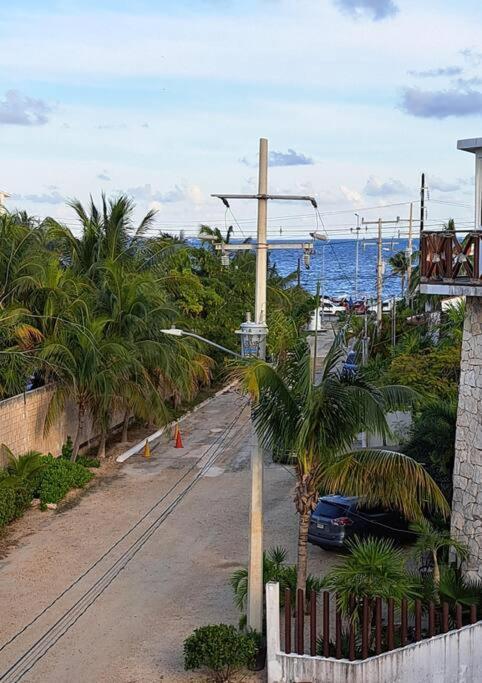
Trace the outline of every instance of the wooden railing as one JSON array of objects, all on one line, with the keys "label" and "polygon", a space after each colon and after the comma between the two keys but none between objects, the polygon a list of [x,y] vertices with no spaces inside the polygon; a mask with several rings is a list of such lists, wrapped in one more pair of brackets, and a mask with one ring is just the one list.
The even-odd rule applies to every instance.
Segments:
[{"label": "wooden railing", "polygon": [[[405,646],[477,622],[477,605],[463,606],[458,603],[450,605],[446,602],[438,604],[416,600],[410,603],[405,599],[398,604],[392,599],[384,600],[380,597],[360,600],[351,599],[350,606],[352,617],[343,616],[336,603],[336,596],[326,591],[319,596],[313,590],[307,603],[302,590],[296,591],[296,600],[290,590],[286,589],[284,597],[284,652],[303,655],[331,657],[338,659],[360,660]],[[322,628],[317,630],[320,615]]]},{"label": "wooden railing", "polygon": [[463,235],[457,231],[434,232],[422,231],[421,237],[420,274],[422,283],[441,283],[445,281],[449,284],[460,282],[470,284],[479,285],[482,272],[480,260],[481,252],[480,245],[482,237],[482,231],[464,232]]}]

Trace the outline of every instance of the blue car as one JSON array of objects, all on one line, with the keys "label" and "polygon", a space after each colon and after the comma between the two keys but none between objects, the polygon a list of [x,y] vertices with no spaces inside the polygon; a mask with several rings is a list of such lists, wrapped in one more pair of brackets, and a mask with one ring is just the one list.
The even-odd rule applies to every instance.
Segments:
[{"label": "blue car", "polygon": [[408,528],[408,523],[398,512],[384,509],[379,507],[367,507],[359,497],[350,497],[339,495],[322,496],[311,516],[308,533],[308,541],[313,544],[326,549],[342,549],[346,544],[347,540],[354,537],[381,536],[390,537],[401,543],[408,542],[412,535]]}]

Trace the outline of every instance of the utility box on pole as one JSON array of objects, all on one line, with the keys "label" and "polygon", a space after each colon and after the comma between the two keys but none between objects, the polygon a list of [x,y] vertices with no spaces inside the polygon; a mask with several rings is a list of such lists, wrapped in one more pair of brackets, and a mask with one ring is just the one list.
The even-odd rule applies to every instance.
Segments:
[{"label": "utility box on pole", "polygon": [[236,333],[240,335],[241,347],[241,355],[244,357],[251,357],[263,359],[266,357],[266,346],[267,330],[266,325],[252,322],[248,313],[247,320],[240,325],[240,329]]}]

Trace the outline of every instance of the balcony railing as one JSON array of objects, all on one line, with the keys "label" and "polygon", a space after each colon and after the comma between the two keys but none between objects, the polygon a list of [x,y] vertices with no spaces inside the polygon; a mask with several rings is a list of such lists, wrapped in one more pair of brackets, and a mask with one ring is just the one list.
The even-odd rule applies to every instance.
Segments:
[{"label": "balcony railing", "polygon": [[463,232],[455,231],[434,232],[424,231],[421,235],[421,245],[420,272],[422,284],[459,284],[479,286],[482,284],[481,277],[482,272],[480,259],[481,255],[481,249],[482,231]]}]

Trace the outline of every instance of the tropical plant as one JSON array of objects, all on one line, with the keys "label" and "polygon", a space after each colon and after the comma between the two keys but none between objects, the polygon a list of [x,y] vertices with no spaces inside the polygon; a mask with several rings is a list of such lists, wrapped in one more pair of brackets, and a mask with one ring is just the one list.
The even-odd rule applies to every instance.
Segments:
[{"label": "tropical plant", "polygon": [[[293,606],[296,599],[296,586],[297,576],[296,565],[291,565],[286,562],[287,553],[286,549],[279,547],[275,547],[263,553],[263,585],[269,582],[276,582],[280,584],[281,605],[284,605],[285,589],[290,589]],[[248,592],[248,569],[245,567],[235,570],[230,579],[230,583],[233,590],[235,604],[241,612],[245,612]],[[309,573],[306,583],[306,593],[305,597],[308,604],[312,590],[318,593],[322,584],[321,580]]]},{"label": "tropical plant", "polygon": [[437,591],[440,584],[441,576],[440,564],[442,552],[445,556],[443,559],[446,565],[448,562],[448,553],[451,549],[460,560],[466,559],[468,552],[466,544],[452,537],[449,531],[437,529],[427,520],[424,519],[419,521],[412,523],[410,527],[417,535],[413,548],[413,553],[416,558],[424,559],[428,554],[433,564],[433,579],[435,587]]},{"label": "tropical plant", "polygon": [[36,451],[28,451],[27,453],[17,456],[3,443],[1,449],[8,459],[7,472],[9,474],[0,481],[0,486],[8,486],[16,488],[20,487],[24,487],[33,492],[40,473],[44,470],[47,465],[46,460],[42,454]]},{"label": "tropical plant", "polygon": [[233,680],[233,676],[241,669],[250,665],[255,656],[257,648],[256,638],[254,634],[248,634],[238,631],[234,626],[222,624],[204,626],[197,629],[184,641],[184,664],[186,670],[201,669],[207,669],[215,683],[225,683]]},{"label": "tropical plant", "polygon": [[379,597],[386,600],[393,599],[397,604],[404,598],[414,599],[419,596],[419,585],[407,571],[403,550],[394,547],[392,539],[370,537],[366,539],[356,538],[348,542],[348,548],[349,554],[330,570],[323,580],[323,588],[336,592],[338,608],[346,615],[355,618],[364,599]]},{"label": "tropical plant", "polygon": [[457,399],[449,397],[445,400],[433,400],[421,405],[414,418],[408,442],[403,446],[403,451],[408,455],[424,465],[443,491],[449,503],[452,497],[452,478],[455,453],[455,443],[457,412]]},{"label": "tropical plant", "polygon": [[313,384],[310,357],[306,344],[300,341],[284,364],[274,367],[260,360],[253,360],[240,366],[237,375],[241,377],[245,388],[252,396],[255,403],[254,417],[261,444],[269,448],[276,447],[295,454],[296,478],[295,506],[299,517],[298,546],[298,588],[305,589],[307,568],[307,538],[310,515],[316,506],[320,492],[343,492],[349,495],[363,496],[368,504],[381,504],[398,510],[410,519],[419,519],[425,507],[433,507],[448,515],[448,505],[437,486],[422,466],[403,454],[380,450],[350,451],[359,432],[366,431],[386,437],[390,434],[385,414],[400,407],[413,405],[417,397],[413,391],[401,386],[386,386],[378,388],[366,381],[362,372],[344,373],[341,368],[344,355],[342,340],[338,336],[328,354],[319,384]]},{"label": "tropical plant", "polygon": [[405,251],[399,251],[389,258],[389,264],[392,270],[393,274],[399,276],[401,280],[401,292],[403,297],[405,286],[405,282],[409,268],[410,264],[409,257]]}]

